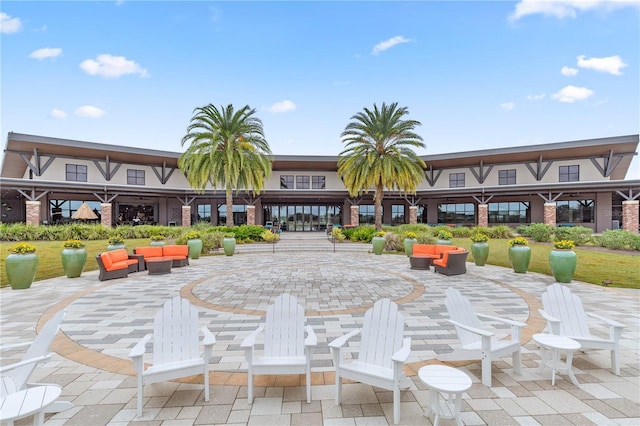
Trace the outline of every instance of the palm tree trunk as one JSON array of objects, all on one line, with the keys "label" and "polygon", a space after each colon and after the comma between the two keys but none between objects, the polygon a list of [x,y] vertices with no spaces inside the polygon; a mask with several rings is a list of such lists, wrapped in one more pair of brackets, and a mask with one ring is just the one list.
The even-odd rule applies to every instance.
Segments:
[{"label": "palm tree trunk", "polygon": [[234,225],[233,212],[233,194],[232,189],[228,188],[226,191],[226,226],[229,227],[233,227]]},{"label": "palm tree trunk", "polygon": [[379,232],[382,228],[382,208],[383,188],[382,184],[377,184],[375,191],[374,207],[375,225],[375,229]]}]

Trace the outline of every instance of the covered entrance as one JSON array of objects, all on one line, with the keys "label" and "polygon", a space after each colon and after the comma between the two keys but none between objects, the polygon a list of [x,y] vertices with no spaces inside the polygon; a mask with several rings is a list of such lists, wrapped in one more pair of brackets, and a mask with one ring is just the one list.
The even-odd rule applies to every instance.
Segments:
[{"label": "covered entrance", "polygon": [[273,222],[273,227],[285,231],[325,231],[328,225],[341,224],[341,206],[337,205],[299,204],[295,205],[264,205],[264,222]]}]

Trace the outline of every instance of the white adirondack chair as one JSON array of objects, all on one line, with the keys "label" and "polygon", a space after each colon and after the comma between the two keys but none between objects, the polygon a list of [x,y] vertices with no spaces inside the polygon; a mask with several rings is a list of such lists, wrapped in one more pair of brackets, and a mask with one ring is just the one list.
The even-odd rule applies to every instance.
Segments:
[{"label": "white adirondack chair", "polygon": [[[253,402],[253,375],[290,374],[306,374],[307,403],[311,403],[311,389],[310,366],[313,347],[317,346],[317,338],[311,326],[305,324],[305,311],[294,296],[287,294],[283,294],[275,298],[274,303],[267,308],[265,324],[260,326],[244,339],[241,345],[245,350],[246,359],[248,364],[248,404]],[[262,356],[256,356],[255,349],[258,336],[264,331],[264,350]]]},{"label": "white adirondack chair", "polygon": [[[381,299],[375,303],[373,307],[366,311],[362,328],[354,330],[332,341],[329,345],[333,354],[336,368],[336,405],[341,404],[342,388],[342,379],[344,378],[364,383],[381,388],[393,391],[394,411],[394,424],[398,424],[400,420],[400,389],[404,386],[401,382],[406,379],[402,370],[411,350],[411,337],[403,337],[405,324],[403,315],[399,313],[397,304],[388,299]],[[357,360],[344,362],[342,350],[344,345],[353,337],[361,333],[360,349]]]},{"label": "white adirondack chair", "polygon": [[[137,374],[137,415],[142,416],[143,394],[143,385],[200,374],[204,374],[205,401],[209,401],[209,360],[211,356],[212,347],[216,340],[213,334],[204,326],[200,328],[203,334],[204,355],[200,354],[199,343],[198,311],[185,299],[178,296],[166,301],[161,309],[157,311],[154,317],[154,332],[142,338],[130,352],[134,368]],[[153,363],[145,371],[143,358],[146,348],[146,344],[153,337]]]},{"label": "white adirondack chair", "polygon": [[[441,361],[481,360],[482,366],[482,382],[486,387],[491,387],[491,365],[492,361],[503,357],[512,353],[513,369],[516,374],[520,374],[521,368],[521,353],[520,336],[521,328],[527,325],[525,323],[497,317],[475,313],[468,299],[461,294],[457,289],[449,287],[446,292],[445,304],[450,317],[449,322],[454,325],[462,346],[450,353],[440,354],[436,358]],[[497,321],[511,326],[511,340],[500,340],[495,337],[495,333],[484,329],[479,318]]]},{"label": "white adirondack chair", "polygon": [[[47,360],[51,358],[52,354],[48,352],[49,348],[59,329],[66,312],[65,310],[60,310],[53,318],[48,321],[36,336],[32,342],[6,345],[0,347],[0,350],[15,350],[28,347],[20,362],[0,367],[0,392],[3,396],[23,390],[29,387],[44,386],[49,384],[27,382],[30,376],[37,366],[39,362]],[[47,413],[54,413],[66,410],[75,406],[71,402],[65,401],[56,401],[55,403],[48,406],[45,411]]]},{"label": "white adirondack chair", "polygon": [[[568,337],[580,343],[581,350],[590,349],[602,349],[611,351],[611,366],[613,374],[620,375],[619,352],[619,341],[623,330],[626,326],[621,323],[593,313],[585,313],[579,296],[573,294],[569,288],[558,283],[548,286],[542,297],[543,308],[538,311],[547,320],[550,333]],[[600,320],[609,325],[610,337],[606,339],[595,336],[590,333],[587,316]]]}]

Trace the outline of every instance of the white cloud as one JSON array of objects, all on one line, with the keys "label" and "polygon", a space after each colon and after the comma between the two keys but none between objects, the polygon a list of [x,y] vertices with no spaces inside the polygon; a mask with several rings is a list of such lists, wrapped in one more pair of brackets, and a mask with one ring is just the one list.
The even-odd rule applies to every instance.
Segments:
[{"label": "white cloud", "polygon": [[544,99],[546,95],[543,93],[539,94],[529,95],[528,94],[527,99],[530,100],[536,101]]},{"label": "white cloud", "polygon": [[386,50],[399,44],[404,43],[410,42],[413,40],[408,39],[403,36],[396,36],[381,42],[375,45],[371,53],[373,55],[377,55]]},{"label": "white cloud", "polygon": [[87,59],[80,64],[80,68],[90,75],[97,75],[108,78],[116,78],[128,74],[138,74],[142,77],[147,77],[148,73],[146,69],[142,68],[139,64],[122,56],[115,56],[108,54],[101,54],[95,60],[91,59]]},{"label": "white cloud", "polygon": [[85,105],[80,107],[75,110],[75,115],[82,117],[97,118],[101,117],[106,114],[106,111],[94,106],[89,105]]},{"label": "white cloud", "polygon": [[578,100],[583,100],[588,98],[594,94],[594,92],[588,88],[580,87],[570,85],[563,88],[558,92],[552,95],[552,98],[556,99],[561,102],[572,103]]},{"label": "white cloud", "polygon": [[578,11],[582,12],[590,10],[599,10],[608,11],[628,6],[637,7],[640,3],[636,0],[617,0],[613,1],[609,0],[521,0],[516,6],[514,11],[509,16],[509,20],[513,22],[527,15],[541,14],[561,19],[566,18],[575,18]]},{"label": "white cloud", "polygon": [[515,103],[511,102],[500,103],[500,107],[505,110],[510,110],[514,109],[515,105]]},{"label": "white cloud", "polygon": [[20,18],[13,18],[9,15],[3,12],[0,12],[0,33],[6,34],[10,34],[18,32],[22,29],[22,23]]},{"label": "white cloud", "polygon": [[596,71],[609,73],[615,75],[621,75],[620,69],[628,66],[618,55],[600,58],[594,58],[586,59],[585,55],[581,55],[577,58],[578,60],[577,65],[582,68],[592,69]]},{"label": "white cloud", "polygon": [[268,108],[268,111],[274,113],[282,113],[292,111],[296,109],[296,107],[295,103],[289,100],[283,100],[285,101],[277,102],[275,103]]},{"label": "white cloud", "polygon": [[37,59],[54,58],[59,56],[63,53],[61,48],[52,48],[46,47],[48,48],[43,48],[35,50],[28,56],[31,58]]},{"label": "white cloud", "polygon": [[565,75],[566,76],[575,76],[579,71],[578,69],[565,66],[564,65],[561,69],[561,74]]},{"label": "white cloud", "polygon": [[67,113],[61,110],[55,108],[53,109],[52,109],[50,113],[50,117],[56,119],[64,119],[67,117]]}]

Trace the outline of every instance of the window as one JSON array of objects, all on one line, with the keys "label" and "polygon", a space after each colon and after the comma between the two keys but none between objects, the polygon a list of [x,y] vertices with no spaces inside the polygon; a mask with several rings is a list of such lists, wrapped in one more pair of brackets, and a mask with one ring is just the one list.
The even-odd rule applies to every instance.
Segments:
[{"label": "window", "polygon": [[473,203],[457,203],[453,204],[438,204],[438,223],[451,224],[469,224],[471,225],[476,223],[475,218],[475,207]]},{"label": "window", "polygon": [[452,188],[461,187],[465,187],[465,174],[463,173],[451,173],[449,176],[449,187]]},{"label": "window", "polygon": [[325,176],[313,176],[312,179],[312,189],[325,189]]},{"label": "window", "polygon": [[[242,225],[247,223],[247,205],[237,205],[233,204],[232,211],[234,223],[235,227],[236,226]],[[226,225],[227,221],[227,213],[226,204],[219,204],[218,207],[218,226],[222,226]]]},{"label": "window", "polygon": [[375,205],[359,205],[359,224],[375,224]]},{"label": "window", "polygon": [[294,177],[291,175],[281,175],[280,178],[280,189],[294,189]]},{"label": "window", "polygon": [[197,205],[197,221],[200,222],[210,222],[211,220],[211,205],[209,204],[201,204]]},{"label": "window", "polygon": [[310,177],[308,176],[296,176],[296,189],[309,189],[310,187]]},{"label": "window", "polygon": [[556,201],[556,223],[593,223],[595,215],[595,202],[591,199],[587,199],[583,200]]},{"label": "window", "polygon": [[530,223],[530,202],[519,202],[506,202],[488,203],[488,223],[494,224],[517,223]]},{"label": "window", "polygon": [[68,181],[87,182],[87,166],[85,165],[66,164],[66,180]]},{"label": "window", "polygon": [[145,174],[144,170],[128,169],[127,172],[127,184],[130,185],[145,185]]},{"label": "window", "polygon": [[392,205],[392,215],[391,220],[393,224],[404,224],[405,222],[405,206],[403,205]]},{"label": "window", "polygon": [[516,170],[514,169],[511,169],[507,170],[500,170],[499,173],[499,185],[515,185],[516,183]]},{"label": "window", "polygon": [[[50,217],[51,223],[56,224],[62,224],[71,222],[72,215],[79,209],[83,201],[77,200],[65,200],[52,199],[49,202],[51,216]],[[96,222],[100,220],[101,216],[101,203],[97,201],[86,201],[86,202],[94,213],[99,217]]]},{"label": "window", "polygon": [[579,181],[579,167],[580,166],[576,165],[571,166],[559,166],[559,182],[574,182]]}]

